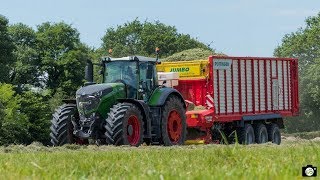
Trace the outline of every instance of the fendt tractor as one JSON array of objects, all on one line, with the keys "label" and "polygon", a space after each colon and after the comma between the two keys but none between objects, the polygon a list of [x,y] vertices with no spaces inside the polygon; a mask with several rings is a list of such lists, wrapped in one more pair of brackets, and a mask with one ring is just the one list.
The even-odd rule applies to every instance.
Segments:
[{"label": "fendt tractor", "polygon": [[[128,56],[130,57],[117,58],[103,57],[100,64],[94,64],[89,59],[86,68],[86,79],[88,82],[76,92],[76,98],[73,100],[64,100],[64,104],[58,108],[53,115],[50,137],[53,145],[58,146],[71,143],[84,144],[94,143],[98,144],[125,145],[138,146],[143,143],[152,144],[167,145],[166,146],[183,144],[186,138],[186,104],[181,94],[175,89],[158,84],[156,65],[158,62],[158,58],[150,58],[139,56]],[[101,65],[103,81],[100,85],[93,82],[93,65]]]}]

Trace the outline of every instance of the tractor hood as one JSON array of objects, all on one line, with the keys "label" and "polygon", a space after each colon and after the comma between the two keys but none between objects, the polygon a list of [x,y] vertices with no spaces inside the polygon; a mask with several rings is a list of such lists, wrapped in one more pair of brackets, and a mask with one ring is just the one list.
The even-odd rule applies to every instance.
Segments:
[{"label": "tractor hood", "polygon": [[94,84],[96,85],[91,85],[83,87],[78,90],[77,90],[76,94],[77,96],[92,95],[96,95],[100,96],[100,97],[105,95],[111,92],[112,92],[113,88],[112,85],[108,84]]},{"label": "tractor hood", "polygon": [[124,84],[120,83],[109,83],[105,84],[96,84],[83,87],[78,90],[77,89],[76,96],[77,105],[80,115],[89,115],[98,110],[99,107],[102,103],[102,108],[104,107],[104,103],[112,103],[113,99],[117,99],[112,97],[116,96],[119,93],[124,94]]}]

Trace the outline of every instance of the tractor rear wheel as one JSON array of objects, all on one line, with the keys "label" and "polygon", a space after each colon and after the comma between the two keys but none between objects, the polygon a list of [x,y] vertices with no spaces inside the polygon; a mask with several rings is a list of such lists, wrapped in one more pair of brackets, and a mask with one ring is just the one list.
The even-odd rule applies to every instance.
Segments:
[{"label": "tractor rear wheel", "polygon": [[249,144],[253,144],[255,141],[254,129],[253,128],[251,124],[246,123],[244,126],[244,127],[238,129],[237,131],[239,143],[247,145]]},{"label": "tractor rear wheel", "polygon": [[280,130],[278,125],[274,123],[270,123],[272,124],[268,125],[267,129],[268,133],[269,141],[273,142],[272,143],[280,145],[281,141],[281,135]]},{"label": "tractor rear wheel", "polygon": [[265,143],[268,142],[268,134],[267,129],[265,125],[261,123],[257,124],[255,127],[254,125],[255,138],[255,142],[259,144]]},{"label": "tractor rear wheel", "polygon": [[143,117],[140,110],[136,105],[129,103],[118,103],[111,108],[106,119],[106,124],[105,126],[106,132],[105,132],[107,144],[120,145],[125,145],[138,146],[142,144],[143,140]]},{"label": "tractor rear wheel", "polygon": [[174,96],[170,96],[167,100],[164,106],[162,113],[161,128],[162,140],[165,146],[180,145],[184,144],[184,142],[186,138],[186,120],[185,109],[183,105],[183,103],[178,97]]},{"label": "tractor rear wheel", "polygon": [[51,121],[51,125],[50,129],[51,131],[50,136],[52,145],[56,146],[60,146],[65,144],[69,144],[76,143],[82,144],[85,142],[82,140],[74,136],[73,133],[74,128],[71,121],[74,118],[79,118],[79,115],[75,104],[65,104],[56,109],[56,110]]}]

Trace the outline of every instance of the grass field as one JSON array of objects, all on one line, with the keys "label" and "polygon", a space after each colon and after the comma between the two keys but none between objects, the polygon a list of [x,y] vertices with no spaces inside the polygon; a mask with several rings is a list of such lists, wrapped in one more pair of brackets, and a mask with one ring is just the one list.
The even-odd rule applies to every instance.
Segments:
[{"label": "grass field", "polygon": [[270,144],[244,146],[240,145],[194,145],[175,147],[143,146],[136,148],[131,147],[91,146],[85,146],[69,145],[62,147],[46,147],[38,144],[34,144],[27,146],[18,145],[5,147],[0,147],[0,179],[105,179],[109,178],[118,179],[151,179],[227,179],[301,179],[301,167],[310,164],[320,167],[320,141],[285,141],[281,146]]}]

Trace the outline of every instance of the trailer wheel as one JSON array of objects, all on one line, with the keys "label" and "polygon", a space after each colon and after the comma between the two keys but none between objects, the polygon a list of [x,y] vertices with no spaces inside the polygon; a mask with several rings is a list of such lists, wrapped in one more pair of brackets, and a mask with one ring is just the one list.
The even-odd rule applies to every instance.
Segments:
[{"label": "trailer wheel", "polygon": [[136,105],[129,103],[118,103],[111,108],[106,119],[106,123],[105,127],[106,131],[105,133],[106,139],[107,144],[120,145],[125,145],[138,146],[142,144],[143,140],[143,118],[140,109]]},{"label": "trailer wheel", "polygon": [[247,145],[249,144],[253,144],[255,141],[254,129],[253,128],[251,124],[246,123],[244,126],[245,127],[239,128],[237,131],[238,136],[239,134],[238,139],[239,143]]},{"label": "trailer wheel", "polygon": [[151,145],[151,141],[152,143],[151,139],[144,139],[144,141],[147,146]]},{"label": "trailer wheel", "polygon": [[267,129],[268,133],[269,140],[268,138],[268,140],[275,144],[280,145],[281,141],[281,135],[280,130],[278,125],[274,123],[273,123],[269,125]]},{"label": "trailer wheel", "polygon": [[165,146],[180,145],[184,144],[184,142],[186,138],[186,119],[185,110],[181,101],[178,97],[174,96],[170,96],[167,100],[164,106],[162,114],[161,127],[162,140]]},{"label": "trailer wheel", "polygon": [[74,143],[81,144],[86,144],[85,140],[83,140],[73,135],[73,132],[74,128],[71,122],[72,118],[79,118],[79,115],[75,104],[64,104],[56,109],[56,110],[51,121],[51,125],[50,130],[51,130],[50,135],[52,145],[57,146],[61,146],[65,144],[70,144]]},{"label": "trailer wheel", "polygon": [[255,127],[254,125],[255,142],[259,144],[265,143],[268,142],[268,134],[267,129],[265,125],[261,123],[257,124]]}]

